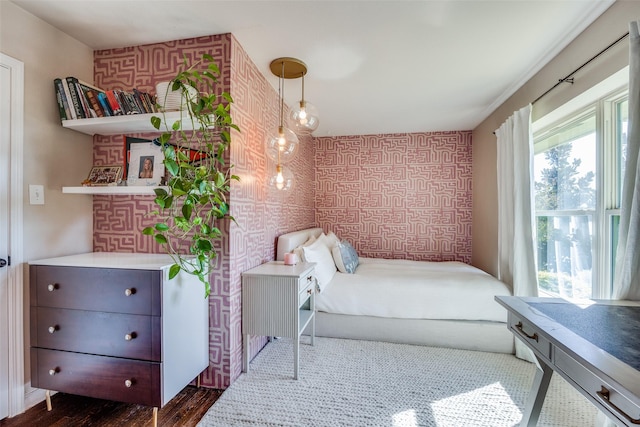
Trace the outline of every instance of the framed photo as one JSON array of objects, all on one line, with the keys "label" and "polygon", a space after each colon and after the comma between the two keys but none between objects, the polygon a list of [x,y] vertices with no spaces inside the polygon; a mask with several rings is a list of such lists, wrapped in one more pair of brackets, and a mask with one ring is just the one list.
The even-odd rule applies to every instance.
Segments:
[{"label": "framed photo", "polygon": [[157,186],[162,185],[165,172],[162,149],[151,140],[129,137],[125,136],[125,147],[126,177],[128,186]]},{"label": "framed photo", "polygon": [[122,180],[122,166],[112,165],[107,166],[93,166],[86,180],[81,183],[85,186],[116,186]]}]

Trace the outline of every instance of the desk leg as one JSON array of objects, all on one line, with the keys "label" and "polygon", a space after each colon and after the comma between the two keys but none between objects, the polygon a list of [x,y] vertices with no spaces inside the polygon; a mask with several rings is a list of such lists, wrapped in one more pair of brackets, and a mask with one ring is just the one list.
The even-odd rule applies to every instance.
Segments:
[{"label": "desk leg", "polygon": [[537,423],[544,401],[549,384],[552,376],[553,370],[543,361],[536,356],[535,356],[537,368],[536,371],[525,407],[523,417],[520,423],[520,427],[535,427]]}]

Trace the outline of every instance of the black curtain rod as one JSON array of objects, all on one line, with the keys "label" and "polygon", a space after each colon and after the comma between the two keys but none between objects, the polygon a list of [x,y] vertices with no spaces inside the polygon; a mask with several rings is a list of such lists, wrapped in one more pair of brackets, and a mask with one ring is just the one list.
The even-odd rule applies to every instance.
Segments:
[{"label": "black curtain rod", "polygon": [[558,86],[566,82],[573,83],[573,78],[571,77],[587,65],[596,59],[614,46],[628,36],[629,36],[629,32],[627,32],[595,55],[577,68],[565,77],[561,79],[553,86],[533,101],[532,100],[532,104],[534,104]]},{"label": "black curtain rod", "polygon": [[[624,39],[629,36],[629,32],[627,32],[621,36],[609,45],[596,54],[565,77],[561,79],[553,86],[533,101],[531,103],[532,105],[541,99],[561,84],[567,82],[572,84],[575,80],[571,77],[587,65],[593,61]],[[493,133],[495,136],[495,130]]]}]

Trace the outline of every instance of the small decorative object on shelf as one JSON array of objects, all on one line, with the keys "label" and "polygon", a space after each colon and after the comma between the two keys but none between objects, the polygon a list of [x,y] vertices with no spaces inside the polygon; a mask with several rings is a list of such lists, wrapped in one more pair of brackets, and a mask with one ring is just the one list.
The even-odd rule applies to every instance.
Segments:
[{"label": "small decorative object on shelf", "polygon": [[82,183],[83,186],[117,186],[121,182],[122,176],[122,167],[115,165],[110,165],[106,166],[93,166],[87,178]]},{"label": "small decorative object on shelf", "polygon": [[125,144],[124,148],[125,168],[124,176],[126,177],[127,186],[155,186],[164,185],[165,177],[165,169],[163,161],[163,153],[160,145],[151,140],[124,136]]},{"label": "small decorative object on shelf", "polygon": [[[197,90],[190,86],[182,88],[173,89],[173,82],[169,81],[156,83],[156,97],[157,107],[159,111],[178,111],[186,109],[186,103],[188,98],[195,99],[197,96]],[[183,95],[183,90],[190,92],[188,95]]]}]

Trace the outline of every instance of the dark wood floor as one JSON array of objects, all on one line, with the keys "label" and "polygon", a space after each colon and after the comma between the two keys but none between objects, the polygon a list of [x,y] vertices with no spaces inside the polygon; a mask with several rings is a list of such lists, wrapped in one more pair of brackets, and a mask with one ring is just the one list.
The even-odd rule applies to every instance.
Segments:
[{"label": "dark wood floor", "polygon": [[[111,427],[143,427],[152,426],[152,408],[139,405],[121,403],[60,393],[52,396],[52,411],[48,412],[44,401],[20,415],[0,421],[0,427],[14,427],[18,426],[41,427],[75,427],[88,426]],[[210,407],[219,397],[223,391],[202,387],[188,386],[158,411],[158,426],[162,427],[175,426],[186,427],[195,426]]]}]

